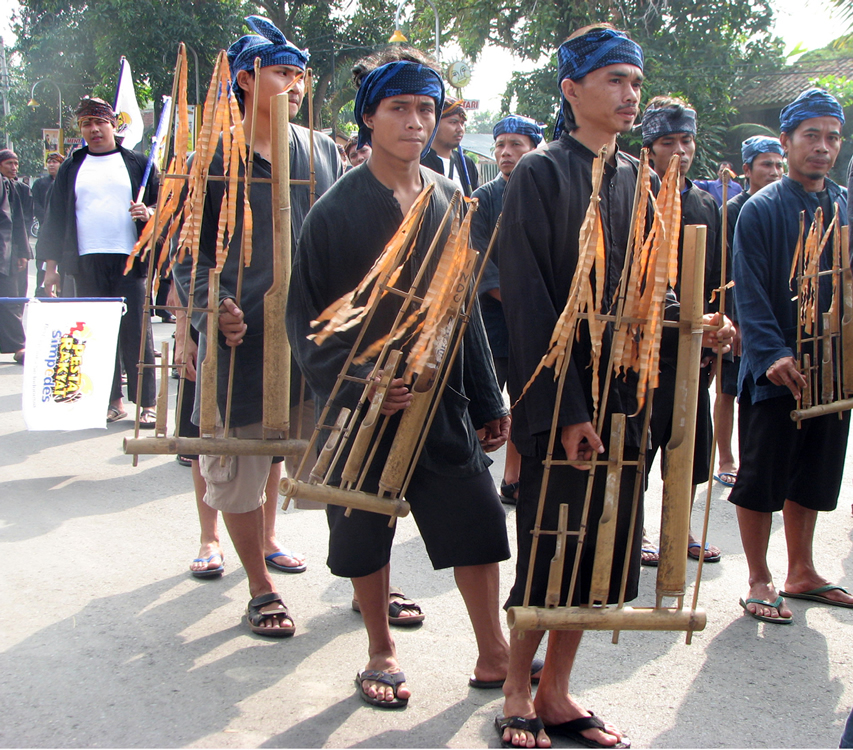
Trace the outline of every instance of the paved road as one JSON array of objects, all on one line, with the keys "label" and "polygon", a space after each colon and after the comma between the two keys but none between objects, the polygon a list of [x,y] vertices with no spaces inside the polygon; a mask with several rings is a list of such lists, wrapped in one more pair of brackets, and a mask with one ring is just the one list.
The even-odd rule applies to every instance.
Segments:
[{"label": "paved road", "polygon": [[[359,616],[350,610],[350,583],[331,577],[324,564],[328,533],[322,512],[291,510],[279,516],[280,539],[309,556],[308,573],[277,578],[299,627],[296,637],[278,643],[251,635],[241,618],[248,598],[245,576],[229,540],[223,540],[228,570],[222,579],[204,582],[192,578],[186,569],[197,548],[197,527],[189,471],[167,456],[142,457],[136,469],[121,451],[121,440],[133,431],[130,420],[81,432],[26,432],[20,410],[21,368],[2,354],[0,370],[0,747],[497,747],[492,721],[501,708],[501,691],[474,691],[466,685],[477,651],[451,573],[432,571],[411,519],[401,520],[393,557],[394,582],[421,602],[428,615],[422,628],[396,631],[398,649],[414,695],[406,711],[384,712],[370,708],[357,698],[352,678],[365,662],[366,642]],[[725,551],[721,564],[706,566],[700,602],[708,610],[708,626],[688,647],[677,633],[626,633],[612,646],[609,633],[586,634],[571,688],[587,706],[628,732],[636,747],[835,747],[853,700],[853,611],[790,602],[797,622],[789,627],[765,625],[743,616],[737,600],[746,593],[746,571],[733,511],[720,487],[713,490],[710,539]],[[848,477],[837,512],[820,516],[816,541],[819,569],[830,578],[853,587],[851,489]],[[770,553],[776,577],[784,579],[784,539],[780,517],[775,518]],[[660,485],[654,482],[647,496],[647,519],[659,517]],[[654,570],[643,569],[641,604],[653,602]],[[502,588],[508,590],[513,566],[503,565]],[[170,335],[172,326],[156,323],[157,338]],[[506,518],[514,537],[514,511]],[[695,513],[704,510],[704,487]]]}]

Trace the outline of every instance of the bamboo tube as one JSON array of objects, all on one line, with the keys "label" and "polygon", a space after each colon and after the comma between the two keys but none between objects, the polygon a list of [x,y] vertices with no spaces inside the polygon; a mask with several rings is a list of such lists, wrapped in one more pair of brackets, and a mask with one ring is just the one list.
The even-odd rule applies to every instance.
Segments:
[{"label": "bamboo tube", "polygon": [[213,268],[209,270],[208,293],[208,299],[207,306],[212,310],[207,315],[207,328],[206,332],[207,348],[205,358],[201,365],[200,373],[198,377],[198,384],[200,388],[200,419],[199,430],[201,438],[213,438],[215,434],[216,417],[218,410],[217,395],[218,359],[219,311],[218,303],[219,297],[219,273]]},{"label": "bamboo tube", "polygon": [[396,498],[400,493],[418,440],[422,433],[435,390],[436,380],[428,371],[418,377],[412,389],[412,401],[406,409],[400,422],[379,482],[380,493],[386,493]]},{"label": "bamboo tube", "polygon": [[124,439],[124,451],[128,454],[157,455],[177,454],[186,455],[214,455],[218,456],[239,455],[298,456],[305,452],[306,440],[263,440],[224,438],[204,438],[158,437],[154,438]]},{"label": "bamboo tube", "polygon": [[822,346],[822,358],[821,363],[822,375],[821,377],[822,381],[821,400],[822,404],[828,404],[832,402],[834,397],[834,391],[833,382],[834,378],[832,350],[832,326],[830,313],[823,313],[822,317],[823,321],[823,329],[820,339]]},{"label": "bamboo tube", "polygon": [[636,630],[659,631],[702,631],[706,624],[706,613],[703,609],[693,610],[670,608],[616,608],[607,607],[559,608],[511,607],[507,613],[507,622],[510,629],[516,631],[573,630]]},{"label": "bamboo tube", "polygon": [[705,226],[689,225],[684,228],[681,281],[681,310],[676,382],[671,439],[667,445],[660,541],[660,558],[656,586],[657,606],[661,605],[662,596],[681,597],[685,591],[688,534],[689,536],[697,401],[703,330],[704,263],[707,231]]},{"label": "bamboo tube", "polygon": [[812,386],[811,361],[810,354],[806,353],[802,355],[802,361],[803,373],[805,377],[805,384],[801,393],[800,406],[802,407],[797,411],[809,411],[814,407]]},{"label": "bamboo tube", "polygon": [[853,409],[853,398],[848,398],[829,403],[813,406],[809,408],[800,409],[792,411],[790,416],[793,421],[798,422],[811,418],[828,414],[839,413],[848,410]]},{"label": "bamboo tube", "polygon": [[410,511],[410,505],[402,499],[394,499],[380,498],[374,495],[359,491],[347,490],[327,485],[313,485],[285,477],[280,484],[280,493],[288,497],[300,500],[307,500],[391,516],[391,523],[398,517],[406,517]]},{"label": "bamboo tube", "polygon": [[566,551],[566,545],[568,534],[568,504],[560,503],[557,530],[557,538],[555,554],[551,561],[545,599],[545,604],[549,609],[559,605]]},{"label": "bamboo tube", "polygon": [[402,350],[393,350],[389,355],[385,363],[380,381],[376,386],[369,409],[358,430],[342,473],[342,483],[348,488],[357,482],[371,440],[375,432],[386,396],[392,380],[396,375],[402,354]]},{"label": "bamboo tube", "polygon": [[168,341],[161,341],[160,386],[156,406],[156,413],[155,436],[165,436],[167,432],[167,421],[169,394],[169,345]]},{"label": "bamboo tube", "polygon": [[611,422],[612,426],[608,446],[608,465],[605,488],[604,507],[598,523],[589,601],[590,605],[608,603],[614,555],[618,508],[621,486],[626,419],[625,414],[613,414]]},{"label": "bamboo tube", "polygon": [[851,267],[849,251],[849,227],[845,226],[840,229],[841,237],[841,277],[843,300],[843,315],[841,323],[841,340],[840,344],[842,364],[842,390],[845,397],[853,396],[853,271]]},{"label": "bamboo tube", "polygon": [[345,407],[340,410],[336,421],[325,444],[318,457],[316,462],[309,475],[310,481],[319,483],[326,481],[326,475],[340,438],[341,433],[348,420],[351,410]]},{"label": "bamboo tube", "polygon": [[264,297],[263,429],[265,435],[289,434],[290,423],[291,351],[285,328],[285,312],[291,267],[290,149],[289,140],[289,93],[282,93],[273,98],[271,112],[271,127],[273,163],[273,282]]}]

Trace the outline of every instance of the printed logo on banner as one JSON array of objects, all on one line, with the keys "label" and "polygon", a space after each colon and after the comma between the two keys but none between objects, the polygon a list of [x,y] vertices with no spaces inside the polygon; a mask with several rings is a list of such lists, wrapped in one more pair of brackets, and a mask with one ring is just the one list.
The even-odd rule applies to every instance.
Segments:
[{"label": "printed logo on banner", "polygon": [[72,403],[93,390],[91,380],[85,373],[83,366],[83,358],[86,348],[86,341],[89,335],[89,329],[84,322],[79,322],[64,335],[60,330],[55,330],[52,335],[52,343],[49,355],[45,362],[46,368],[42,396],[42,401],[52,400],[58,403]]}]

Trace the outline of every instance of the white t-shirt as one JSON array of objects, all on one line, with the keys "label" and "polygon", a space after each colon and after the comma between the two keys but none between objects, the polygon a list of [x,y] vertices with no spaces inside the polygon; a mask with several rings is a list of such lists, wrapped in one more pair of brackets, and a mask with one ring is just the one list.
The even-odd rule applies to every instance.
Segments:
[{"label": "white t-shirt", "polygon": [[131,181],[121,153],[117,151],[106,154],[87,154],[78,172],[75,187],[77,233],[79,254],[108,253],[129,255],[137,239],[136,229],[129,212],[132,195]]},{"label": "white t-shirt", "polygon": [[460,188],[464,190],[459,170],[456,167],[455,162],[451,159],[442,157],[436,153],[443,165],[444,175],[457,184]]}]

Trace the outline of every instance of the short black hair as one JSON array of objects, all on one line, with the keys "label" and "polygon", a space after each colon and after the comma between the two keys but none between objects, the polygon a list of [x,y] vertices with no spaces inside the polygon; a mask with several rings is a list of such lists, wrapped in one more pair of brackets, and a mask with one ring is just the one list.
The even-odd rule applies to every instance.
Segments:
[{"label": "short black hair", "polygon": [[[432,58],[414,47],[395,45],[367,57],[358,62],[352,69],[353,82],[356,89],[360,88],[363,79],[371,72],[377,68],[390,63],[403,61],[417,63],[430,68],[440,74],[440,68]],[[364,115],[373,115],[378,107],[378,102],[365,109]]]}]

